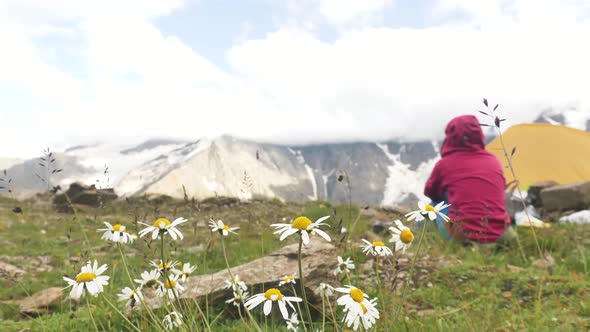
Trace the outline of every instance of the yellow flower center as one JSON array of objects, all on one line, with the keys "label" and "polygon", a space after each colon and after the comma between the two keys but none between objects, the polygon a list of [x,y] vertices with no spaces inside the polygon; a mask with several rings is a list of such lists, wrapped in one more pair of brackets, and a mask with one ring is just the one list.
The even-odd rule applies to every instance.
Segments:
[{"label": "yellow flower center", "polygon": [[365,305],[362,303],[360,303],[361,307],[363,311],[363,313],[367,313],[367,309]]},{"label": "yellow flower center", "polygon": [[115,224],[113,227],[113,231],[117,231],[117,232],[121,230],[122,225],[120,224]]},{"label": "yellow flower center", "polygon": [[269,289],[264,293],[265,299],[275,301],[282,300],[282,294],[279,290],[275,288],[270,288],[272,289]]},{"label": "yellow flower center", "polygon": [[384,246],[384,243],[380,241],[375,241],[373,242],[372,243],[373,247],[378,246]]},{"label": "yellow flower center", "polygon": [[162,263],[161,262],[158,266],[159,270],[165,270],[163,269],[169,270],[171,267],[171,265],[168,261],[165,265]]},{"label": "yellow flower center", "polygon": [[401,241],[406,244],[410,243],[413,241],[414,237],[413,232],[408,229],[404,229],[406,230],[401,231],[400,238]]},{"label": "yellow flower center", "polygon": [[304,216],[300,216],[294,220],[291,226],[293,228],[303,231],[307,230],[307,227],[312,223],[310,219]]},{"label": "yellow flower center", "polygon": [[169,220],[165,218],[159,218],[154,222],[153,227],[158,228],[160,228],[160,223],[164,223],[164,228],[170,225],[171,224]]},{"label": "yellow flower center", "polygon": [[286,276],[284,279],[285,283],[289,283],[290,282],[294,279],[293,276]]},{"label": "yellow flower center", "polygon": [[364,296],[363,292],[359,289],[358,288],[354,288],[349,293],[352,299],[357,302],[360,303],[364,300]]},{"label": "yellow flower center", "polygon": [[176,284],[177,283],[173,280],[166,280],[165,285],[166,288],[168,289],[175,288]]},{"label": "yellow flower center", "polygon": [[76,280],[77,283],[88,282],[92,281],[96,279],[96,274],[95,274],[91,272],[84,272],[77,275]]},{"label": "yellow flower center", "polygon": [[224,225],[223,228],[223,230],[229,231],[229,226],[228,225]]},{"label": "yellow flower center", "polygon": [[425,211],[430,211],[428,212],[432,211],[435,211],[435,208],[431,205],[426,205],[425,207]]}]

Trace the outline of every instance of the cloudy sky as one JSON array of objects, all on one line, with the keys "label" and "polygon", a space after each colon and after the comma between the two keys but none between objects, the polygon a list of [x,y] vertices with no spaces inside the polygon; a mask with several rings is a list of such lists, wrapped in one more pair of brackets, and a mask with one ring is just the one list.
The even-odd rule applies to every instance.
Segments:
[{"label": "cloudy sky", "polygon": [[588,107],[590,68],[590,0],[184,0],[0,0],[0,157],[34,157],[46,146],[63,147],[96,141],[133,142],[152,137],[194,138],[224,134],[278,143],[309,143],[330,141],[439,138],[447,121],[454,115],[479,111],[482,96],[501,104],[504,114],[513,122],[530,121],[538,111],[548,107]]}]

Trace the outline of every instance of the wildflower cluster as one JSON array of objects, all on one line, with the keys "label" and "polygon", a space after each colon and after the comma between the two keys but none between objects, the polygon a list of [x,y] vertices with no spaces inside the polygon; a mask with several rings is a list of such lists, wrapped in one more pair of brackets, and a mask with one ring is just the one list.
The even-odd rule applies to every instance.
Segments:
[{"label": "wildflower cluster", "polygon": [[[232,227],[219,220],[209,219],[209,226],[213,234],[219,234],[230,279],[225,281],[225,289],[231,290],[232,296],[224,302],[231,304],[239,311],[242,320],[241,308],[245,308],[249,318],[256,324],[249,312],[262,305],[262,311],[267,317],[275,307],[285,321],[287,330],[297,331],[301,324],[307,330],[306,324],[312,324],[304,283],[304,273],[301,262],[303,246],[307,247],[315,237],[330,242],[332,237],[321,227],[329,226],[326,222],[330,216],[322,217],[313,222],[307,217],[299,216],[289,223],[271,224],[281,242],[294,234],[299,239],[298,260],[299,271],[281,276],[276,286],[268,288],[262,292],[251,296],[247,285],[237,274],[233,275],[227,259],[224,241],[226,237],[236,235],[239,227]],[[129,281],[133,284],[121,289],[117,299],[127,307],[141,308],[144,303],[143,291],[150,289],[166,303],[178,300],[187,287],[188,276],[197,269],[189,262],[180,263],[165,256],[164,242],[167,238],[175,241],[183,239],[183,233],[177,228],[188,221],[180,217],[171,222],[165,218],[158,218],[151,224],[138,222],[146,227],[138,232],[138,236],[128,231],[126,225],[104,222],[105,227],[97,230],[102,233],[102,240],[116,243],[119,250],[124,245],[132,245],[138,237],[147,237],[161,242],[161,256],[159,260],[150,262],[150,269],[144,271],[136,278]],[[334,287],[322,281],[314,290],[314,294],[322,299],[323,317],[322,328],[325,323],[325,304],[332,305],[330,298],[334,298],[343,315],[341,322],[352,330],[368,330],[375,326],[380,317],[377,297],[371,297],[359,287],[353,286],[349,274],[357,268],[351,257],[337,256],[337,268],[331,272],[337,278],[347,278],[348,284],[343,287]],[[106,264],[101,265],[95,260],[86,262],[74,279],[63,277],[71,290],[68,297],[78,299],[87,293],[94,297],[98,296],[109,283],[110,276],[103,275],[108,269]],[[388,230],[392,233],[388,243],[381,240],[370,241],[363,238],[360,248],[363,253],[376,259],[393,255],[397,252],[405,252],[413,243],[415,237],[412,229],[396,219]],[[419,209],[406,215],[408,221],[434,220],[441,217],[445,222],[450,219],[440,211],[449,206],[442,202],[433,206],[419,202]],[[171,330],[183,326],[184,315],[173,306],[161,320],[161,326]],[[335,310],[330,309],[333,316],[332,322],[336,325]],[[336,300],[335,294],[339,294]]]}]

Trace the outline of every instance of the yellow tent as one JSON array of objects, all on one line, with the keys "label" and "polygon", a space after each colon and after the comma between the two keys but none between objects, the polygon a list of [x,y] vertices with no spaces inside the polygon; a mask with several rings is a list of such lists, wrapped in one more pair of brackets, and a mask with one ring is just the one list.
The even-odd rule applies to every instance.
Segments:
[{"label": "yellow tent", "polygon": [[[503,142],[509,157],[513,147],[517,148],[512,160],[515,173],[520,182],[521,190],[536,182],[552,180],[562,184],[583,181],[590,181],[590,133],[583,131],[562,126],[547,124],[523,124],[512,126],[503,133]],[[504,166],[508,165],[507,159],[502,148],[502,142],[498,136],[485,148],[498,157]],[[511,170],[505,167],[504,171],[507,182],[513,181]]]}]

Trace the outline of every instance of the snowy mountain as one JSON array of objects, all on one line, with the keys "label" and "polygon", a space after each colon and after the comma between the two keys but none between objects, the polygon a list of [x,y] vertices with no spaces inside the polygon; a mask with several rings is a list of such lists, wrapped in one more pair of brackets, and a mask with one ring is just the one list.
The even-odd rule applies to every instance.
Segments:
[{"label": "snowy mountain", "polygon": [[585,111],[575,106],[569,106],[562,108],[549,108],[542,111],[534,122],[541,123],[548,123],[556,125],[562,125],[586,131],[590,131],[590,110]]},{"label": "snowy mountain", "polygon": [[[292,146],[257,143],[226,136],[213,139],[203,139],[193,142],[161,140],[151,140],[134,146],[98,144],[70,148],[63,152],[55,154],[56,168],[64,168],[63,172],[52,175],[50,179],[52,184],[64,187],[75,181],[90,184],[113,187],[119,195],[164,194],[176,197],[183,197],[185,190],[188,195],[199,199],[217,195],[231,196],[246,199],[256,196],[276,197],[286,200],[326,200],[337,203],[344,203],[348,201],[350,182],[350,194],[354,203],[375,205],[414,204],[421,192],[424,183],[438,155],[436,142],[414,142],[352,143]],[[8,169],[8,175],[13,178],[15,194],[22,196],[45,190],[47,186],[33,174],[44,176],[46,170],[38,165],[39,159],[33,159],[16,165]],[[108,174],[103,173],[108,165]]]}]

